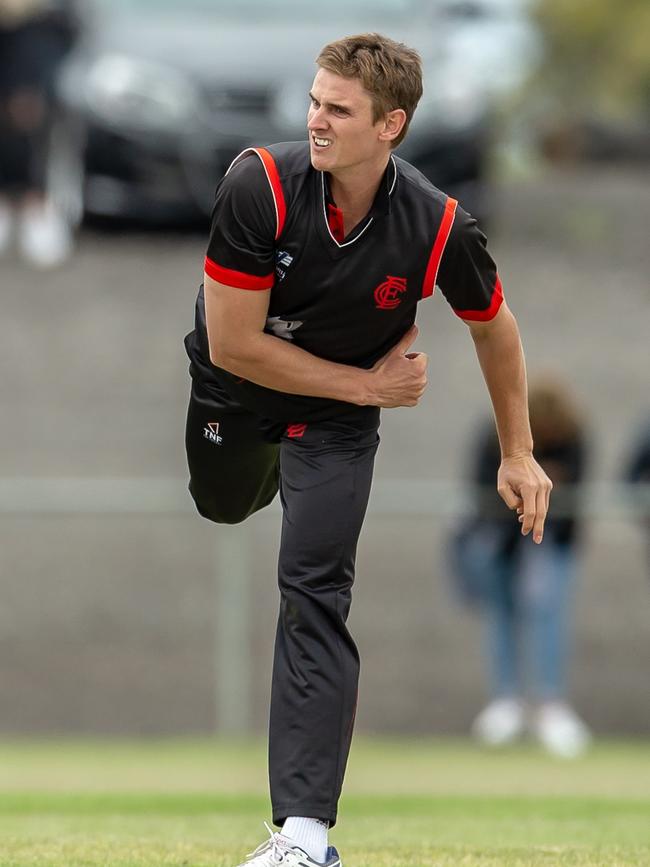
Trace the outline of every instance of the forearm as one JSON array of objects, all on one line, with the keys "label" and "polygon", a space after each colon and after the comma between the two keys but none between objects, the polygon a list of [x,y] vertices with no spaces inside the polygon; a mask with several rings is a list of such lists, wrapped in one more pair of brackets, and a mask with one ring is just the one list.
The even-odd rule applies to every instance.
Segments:
[{"label": "forearm", "polygon": [[213,355],[213,361],[226,370],[244,379],[275,390],[290,393],[339,400],[364,406],[372,401],[371,386],[371,372],[357,367],[331,362],[320,358],[298,347],[290,341],[261,332],[246,341],[245,345],[229,353],[217,350]]},{"label": "forearm", "polygon": [[487,327],[471,329],[478,358],[491,399],[495,416],[502,457],[509,457],[531,453],[533,445],[528,413],[526,373],[524,356],[516,320],[505,304],[495,322]]},{"label": "forearm", "polygon": [[408,352],[417,335],[417,328],[413,325],[391,349],[368,370],[354,366],[332,362],[316,356],[296,346],[291,340],[267,334],[263,329],[268,318],[269,291],[251,293],[216,282],[205,274],[205,309],[210,358],[212,363],[241,378],[277,391],[294,394],[339,400],[353,404],[389,407],[417,405],[426,385],[426,354]]}]

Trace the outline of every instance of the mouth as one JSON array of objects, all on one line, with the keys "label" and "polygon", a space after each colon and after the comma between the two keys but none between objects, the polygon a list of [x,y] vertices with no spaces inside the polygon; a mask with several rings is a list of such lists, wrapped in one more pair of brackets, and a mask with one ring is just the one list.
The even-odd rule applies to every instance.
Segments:
[{"label": "mouth", "polygon": [[317,136],[312,134],[311,138],[316,148],[321,149],[325,149],[332,144],[331,140],[327,138]]}]

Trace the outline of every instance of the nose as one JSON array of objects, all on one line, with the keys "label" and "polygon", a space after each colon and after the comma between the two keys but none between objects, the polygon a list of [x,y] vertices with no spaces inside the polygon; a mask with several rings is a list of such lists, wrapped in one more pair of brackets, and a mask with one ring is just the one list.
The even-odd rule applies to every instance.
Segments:
[{"label": "nose", "polygon": [[324,117],[323,107],[321,106],[317,109],[312,106],[309,110],[308,115],[308,129],[311,130],[323,129],[327,127],[327,123]]}]

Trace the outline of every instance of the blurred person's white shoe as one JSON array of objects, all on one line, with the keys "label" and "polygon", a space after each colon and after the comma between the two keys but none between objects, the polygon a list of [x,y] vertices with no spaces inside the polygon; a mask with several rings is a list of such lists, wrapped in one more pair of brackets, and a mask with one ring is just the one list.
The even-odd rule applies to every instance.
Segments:
[{"label": "blurred person's white shoe", "polygon": [[10,204],[0,199],[0,256],[4,255],[9,250],[12,241],[13,223],[13,213]]},{"label": "blurred person's white shoe", "polygon": [[543,747],[553,755],[564,758],[575,758],[583,754],[590,744],[592,739],[589,729],[570,706],[562,702],[547,702],[540,706],[535,713],[531,722],[531,731]]},{"label": "blurred person's white shoe", "polygon": [[504,698],[492,701],[481,711],[472,724],[472,734],[483,743],[490,746],[501,746],[511,743],[520,737],[525,729],[525,712],[522,702],[514,698]]},{"label": "blurred person's white shoe", "polygon": [[56,267],[66,261],[72,252],[72,235],[66,220],[51,203],[47,202],[31,203],[24,206],[20,215],[18,241],[20,250],[25,259],[35,266],[43,269]]}]

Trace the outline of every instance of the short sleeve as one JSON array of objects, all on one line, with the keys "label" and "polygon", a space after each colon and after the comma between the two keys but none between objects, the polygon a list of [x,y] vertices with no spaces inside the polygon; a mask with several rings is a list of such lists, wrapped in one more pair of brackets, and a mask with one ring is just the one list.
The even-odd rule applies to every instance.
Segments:
[{"label": "short sleeve", "polygon": [[479,229],[475,219],[458,206],[454,222],[444,252],[437,276],[437,284],[454,311],[460,317],[467,320],[489,321],[497,314],[503,300],[503,292],[495,263],[487,249],[486,237]]},{"label": "short sleeve", "polygon": [[244,289],[260,290],[272,288],[274,281],[274,245],[276,222],[273,195],[261,160],[252,152],[234,165],[218,185],[211,220],[211,229],[205,264],[205,272],[219,283]]}]

